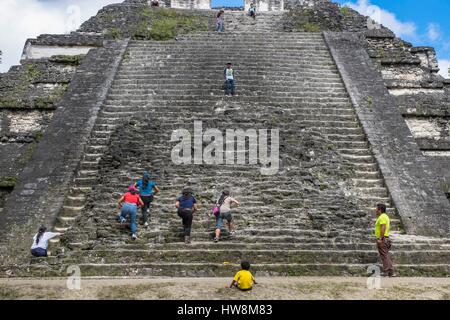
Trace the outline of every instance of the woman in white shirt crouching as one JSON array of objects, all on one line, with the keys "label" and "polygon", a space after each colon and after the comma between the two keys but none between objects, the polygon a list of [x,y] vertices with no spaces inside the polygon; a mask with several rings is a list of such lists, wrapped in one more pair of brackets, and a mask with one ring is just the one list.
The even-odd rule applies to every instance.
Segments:
[{"label": "woman in white shirt crouching", "polygon": [[49,240],[55,237],[64,235],[61,233],[48,232],[46,231],[46,227],[42,226],[39,229],[38,233],[33,237],[33,243],[31,249],[31,254],[35,257],[47,257],[47,252],[48,244]]}]

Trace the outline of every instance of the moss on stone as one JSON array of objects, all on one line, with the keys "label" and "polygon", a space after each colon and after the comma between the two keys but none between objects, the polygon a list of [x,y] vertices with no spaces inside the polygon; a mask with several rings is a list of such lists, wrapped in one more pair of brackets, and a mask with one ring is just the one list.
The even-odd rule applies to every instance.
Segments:
[{"label": "moss on stone", "polygon": [[6,177],[0,178],[0,187],[3,188],[12,188],[17,184],[19,180],[17,176],[10,176]]},{"label": "moss on stone", "polygon": [[53,103],[47,99],[43,97],[37,97],[33,99],[33,107],[39,109],[50,109],[53,105]]},{"label": "moss on stone", "polygon": [[442,190],[447,194],[450,194],[450,182],[445,182],[441,183]]},{"label": "moss on stone", "polygon": [[130,60],[131,56],[129,51],[128,51],[124,54],[123,59],[125,61],[126,61]]},{"label": "moss on stone", "polygon": [[42,75],[42,73],[38,70],[34,64],[27,64],[26,67],[26,77],[28,82],[32,82],[34,81]]},{"label": "moss on stone", "polygon": [[173,39],[180,34],[184,34],[195,31],[208,31],[208,22],[207,18],[187,12],[182,13],[175,10],[162,8],[158,10],[145,8],[141,14],[143,20],[138,25],[134,33],[133,38],[139,40],[154,40],[161,41]]},{"label": "moss on stone", "polygon": [[56,55],[49,58],[49,61],[52,62],[68,64],[75,65],[80,65],[82,61],[86,55],[82,54],[80,55]]},{"label": "moss on stone", "polygon": [[297,28],[299,30],[297,31],[310,32],[314,33],[321,32],[321,27],[317,24],[309,22],[308,22],[300,24]]},{"label": "moss on stone", "polygon": [[24,154],[20,159],[19,162],[22,166],[26,165],[34,153],[38,144],[40,139],[39,140],[35,139],[32,143],[30,143],[28,148]]},{"label": "moss on stone", "polygon": [[19,109],[24,108],[24,104],[22,100],[18,98],[7,96],[9,97],[0,98],[0,109]]},{"label": "moss on stone", "polygon": [[69,85],[67,84],[63,84],[52,92],[49,98],[49,100],[52,105],[52,106],[61,99],[64,94],[65,94],[69,87]]},{"label": "moss on stone", "polygon": [[119,39],[123,38],[122,32],[118,28],[114,27],[112,28],[110,28],[106,33],[107,37],[110,37],[114,39]]},{"label": "moss on stone", "polygon": [[346,6],[344,6],[340,8],[340,12],[344,15],[346,16],[350,15],[350,8]]},{"label": "moss on stone", "polygon": [[368,106],[370,107],[372,106],[374,102],[374,98],[372,96],[368,96],[367,99]]}]

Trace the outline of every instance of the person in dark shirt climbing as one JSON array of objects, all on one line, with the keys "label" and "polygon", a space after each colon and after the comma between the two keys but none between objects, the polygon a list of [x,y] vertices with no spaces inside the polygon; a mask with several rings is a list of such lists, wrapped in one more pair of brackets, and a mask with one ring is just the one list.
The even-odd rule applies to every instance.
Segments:
[{"label": "person in dark shirt climbing", "polygon": [[178,215],[182,219],[184,239],[186,244],[191,244],[191,233],[193,217],[194,212],[198,210],[195,197],[192,195],[192,191],[188,188],[185,188],[182,192],[181,196],[177,198],[175,206],[176,206]]},{"label": "person in dark shirt climbing", "polygon": [[148,220],[150,217],[150,206],[154,199],[154,195],[160,191],[155,182],[151,180],[149,172],[145,171],[142,179],[137,181],[135,186],[139,191],[140,197],[144,204],[142,207],[142,223],[145,228],[149,227],[148,226]]}]

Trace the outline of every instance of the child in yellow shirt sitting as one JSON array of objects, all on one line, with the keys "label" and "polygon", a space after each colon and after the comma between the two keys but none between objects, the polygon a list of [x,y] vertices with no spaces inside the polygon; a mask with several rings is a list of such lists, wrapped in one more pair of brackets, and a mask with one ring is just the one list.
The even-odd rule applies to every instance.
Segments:
[{"label": "child in yellow shirt sitting", "polygon": [[253,276],[249,270],[250,268],[250,263],[244,260],[241,264],[241,269],[235,276],[230,286],[230,288],[234,288],[235,287],[242,291],[247,291],[252,290],[253,286],[253,284],[257,284]]}]

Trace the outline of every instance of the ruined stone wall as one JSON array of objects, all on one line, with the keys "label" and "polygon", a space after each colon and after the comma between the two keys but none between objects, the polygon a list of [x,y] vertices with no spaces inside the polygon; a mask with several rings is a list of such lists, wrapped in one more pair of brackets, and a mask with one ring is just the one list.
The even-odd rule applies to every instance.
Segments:
[{"label": "ruined stone wall", "polygon": [[364,38],[354,33],[341,33],[325,32],[325,39],[334,58],[372,148],[391,195],[408,233],[423,235],[434,235],[447,236],[450,231],[450,205],[437,182],[438,177],[434,164],[426,159],[410,134],[408,127],[404,121],[393,96],[389,95],[381,74],[363,47]]},{"label": "ruined stone wall", "polygon": [[450,121],[449,115],[450,109],[449,82],[438,74],[439,70],[435,50],[431,47],[415,47],[399,38],[390,30],[353,10],[328,1],[294,1],[287,1],[285,7],[289,10],[285,13],[283,25],[286,31],[301,31],[318,32],[322,31],[355,32],[363,35],[364,45],[370,57],[381,73],[386,86],[396,101],[401,112],[411,132],[422,151],[426,155],[440,179],[440,185],[448,185],[450,181],[447,173],[450,168],[450,137],[449,133]]},{"label": "ruined stone wall", "polygon": [[22,61],[22,65],[12,67],[8,73],[0,74],[0,155],[0,183],[5,189],[5,194],[12,190],[19,178],[20,173],[27,163],[51,121],[58,102],[59,102],[69,86],[72,77],[78,65],[83,60],[81,56],[54,56],[36,60],[27,59]]}]

